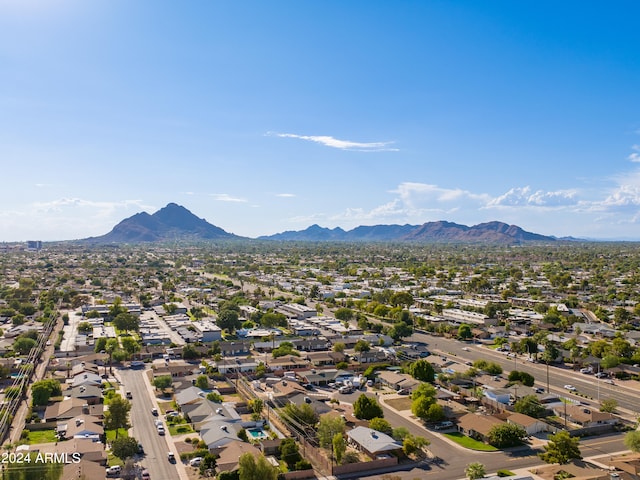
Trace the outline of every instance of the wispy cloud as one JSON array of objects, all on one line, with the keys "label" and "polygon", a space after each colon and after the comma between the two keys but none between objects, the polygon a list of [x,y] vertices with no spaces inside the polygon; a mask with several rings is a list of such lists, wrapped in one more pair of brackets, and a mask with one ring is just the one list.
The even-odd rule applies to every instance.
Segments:
[{"label": "wispy cloud", "polygon": [[297,196],[295,194],[287,193],[280,193],[275,195],[276,197],[285,198],[293,198]]},{"label": "wispy cloud", "polygon": [[267,135],[274,135],[281,138],[291,138],[303,140],[321,144],[322,145],[343,150],[348,150],[366,152],[397,151],[399,149],[389,147],[395,142],[357,142],[337,139],[331,136],[312,136],[287,133],[273,133],[271,132]]},{"label": "wispy cloud", "polygon": [[633,145],[631,150],[634,150],[627,158],[629,161],[637,163],[640,162],[640,145]]},{"label": "wispy cloud", "polygon": [[93,215],[97,217],[106,217],[111,216],[114,212],[132,207],[139,209],[144,209],[149,207],[140,200],[128,200],[113,202],[87,200],[79,198],[61,198],[46,202],[36,202],[32,205],[36,213],[47,213],[45,214],[67,212],[73,209],[89,209],[94,211]]},{"label": "wispy cloud", "polygon": [[224,193],[220,194],[210,194],[211,198],[212,197],[217,201],[227,202],[246,203],[247,199],[236,197],[232,197],[231,195]]}]

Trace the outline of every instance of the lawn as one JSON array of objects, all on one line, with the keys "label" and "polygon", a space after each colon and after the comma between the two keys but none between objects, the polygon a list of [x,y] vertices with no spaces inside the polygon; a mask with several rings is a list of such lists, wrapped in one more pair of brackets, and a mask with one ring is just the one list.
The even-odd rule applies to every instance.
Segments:
[{"label": "lawn", "polygon": [[469,449],[481,451],[498,451],[499,449],[490,445],[484,443],[471,438],[462,434],[458,432],[453,433],[443,433],[444,436],[464,447]]},{"label": "lawn", "polygon": [[191,427],[189,424],[183,423],[184,424],[179,424],[169,425],[169,432],[172,436],[185,434],[189,433],[193,433],[195,432]]},{"label": "lawn", "polygon": [[28,444],[51,443],[58,441],[55,435],[55,430],[51,429],[46,430],[34,431],[30,431],[27,438]]},{"label": "lawn", "polygon": [[[105,431],[106,435],[106,438],[108,443],[112,442],[116,437],[116,431],[114,430],[107,430]],[[128,437],[128,431],[122,428],[118,430],[118,438],[123,437]]]}]

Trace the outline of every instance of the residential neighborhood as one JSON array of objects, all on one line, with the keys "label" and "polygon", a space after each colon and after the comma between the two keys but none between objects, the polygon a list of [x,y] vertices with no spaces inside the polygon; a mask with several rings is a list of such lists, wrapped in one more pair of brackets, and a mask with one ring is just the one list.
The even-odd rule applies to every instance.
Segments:
[{"label": "residential neighborhood", "polygon": [[365,478],[386,475],[390,478],[465,478],[467,466],[479,463],[487,474],[513,478],[556,478],[557,474],[587,478],[636,478],[640,381],[640,307],[635,258],[627,253],[631,246],[590,245],[588,268],[578,246],[555,247],[552,257],[540,247],[523,247],[509,251],[498,248],[447,247],[387,249],[371,246],[355,251],[345,246],[329,257],[299,245],[278,253],[269,249],[226,252],[191,245],[178,252],[160,247],[110,249],[68,245],[54,246],[35,251],[16,247],[0,253],[3,269],[0,288],[1,402],[0,432],[7,457],[16,460],[2,465],[4,478],[20,478],[26,467],[17,458],[50,458],[28,466],[42,478],[241,479],[248,466],[289,479],[318,478]]}]

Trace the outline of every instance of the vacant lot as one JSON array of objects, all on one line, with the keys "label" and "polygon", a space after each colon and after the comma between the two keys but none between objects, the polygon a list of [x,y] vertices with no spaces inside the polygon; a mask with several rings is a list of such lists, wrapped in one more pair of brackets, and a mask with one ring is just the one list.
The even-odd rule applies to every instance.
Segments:
[{"label": "vacant lot", "polygon": [[408,396],[403,398],[385,399],[385,403],[390,407],[394,409],[399,411],[410,410],[411,408],[411,400]]}]

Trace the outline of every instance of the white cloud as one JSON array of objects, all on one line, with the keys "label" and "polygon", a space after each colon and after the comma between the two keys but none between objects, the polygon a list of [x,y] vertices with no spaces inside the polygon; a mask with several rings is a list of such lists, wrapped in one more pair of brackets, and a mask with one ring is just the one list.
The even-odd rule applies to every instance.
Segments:
[{"label": "white cloud", "polygon": [[573,205],[577,204],[577,190],[568,190],[548,191],[538,190],[533,193],[529,186],[517,187],[511,189],[504,194],[494,198],[487,204],[487,208],[508,206],[511,207],[523,206],[532,207],[559,207]]},{"label": "white cloud", "polygon": [[215,200],[225,202],[229,202],[246,203],[247,201],[246,199],[237,197],[233,197],[228,194],[224,193],[220,194],[211,194],[209,195],[215,199]]},{"label": "white cloud", "polygon": [[276,197],[285,198],[293,198],[297,196],[295,194],[287,193],[280,193],[275,195]]},{"label": "white cloud", "polygon": [[398,149],[389,147],[394,142],[357,142],[346,140],[342,140],[329,136],[310,136],[285,133],[269,133],[270,135],[274,135],[281,138],[293,138],[318,143],[330,147],[345,150],[349,150],[367,152],[394,151],[398,151]]}]

